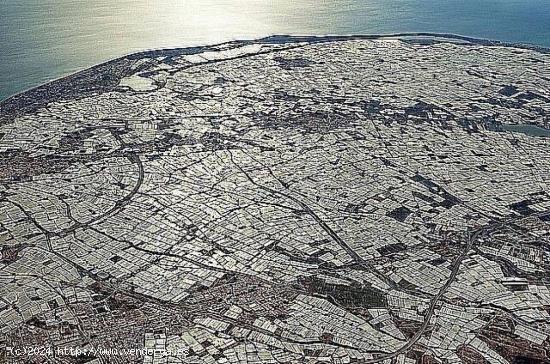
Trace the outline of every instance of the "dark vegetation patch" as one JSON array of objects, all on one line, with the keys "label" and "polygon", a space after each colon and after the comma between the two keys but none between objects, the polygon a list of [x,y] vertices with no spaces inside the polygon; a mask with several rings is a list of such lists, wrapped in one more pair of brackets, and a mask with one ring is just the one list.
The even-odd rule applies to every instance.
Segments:
[{"label": "dark vegetation patch", "polygon": [[531,201],[525,200],[509,205],[510,209],[522,215],[526,216],[534,213],[534,209],[533,211],[529,206],[531,203]]},{"label": "dark vegetation patch", "polygon": [[378,250],[380,254],[384,256],[393,254],[398,253],[406,249],[406,245],[402,243],[396,243],[394,244],[389,244],[377,249]]},{"label": "dark vegetation patch", "polygon": [[295,68],[301,68],[308,67],[316,62],[303,58],[286,58],[278,56],[273,58],[278,64],[279,67],[286,70],[291,70]]},{"label": "dark vegetation patch", "polygon": [[328,297],[337,303],[346,307],[385,307],[387,303],[383,293],[375,288],[368,286],[362,286],[358,284],[344,285],[329,283],[322,279],[314,277],[304,277],[299,279],[299,284],[305,288],[310,294],[320,294]]},{"label": "dark vegetation patch", "polygon": [[499,92],[500,94],[509,97],[515,94],[519,91],[516,86],[511,85],[507,85],[500,89]]},{"label": "dark vegetation patch", "polygon": [[403,223],[412,212],[411,210],[406,207],[402,206],[386,213],[387,216],[396,220]]},{"label": "dark vegetation patch", "polygon": [[283,116],[262,113],[258,113],[254,116],[254,120],[257,125],[266,129],[297,129],[307,133],[307,132],[316,133],[328,131],[351,125],[352,118],[348,115],[334,111],[314,111],[295,113]]}]

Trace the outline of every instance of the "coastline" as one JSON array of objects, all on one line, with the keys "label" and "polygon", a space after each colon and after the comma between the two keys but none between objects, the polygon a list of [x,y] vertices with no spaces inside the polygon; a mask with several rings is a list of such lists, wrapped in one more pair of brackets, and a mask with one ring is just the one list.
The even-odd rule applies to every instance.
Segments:
[{"label": "coastline", "polygon": [[545,54],[550,54],[550,48],[533,44],[517,43],[471,37],[452,33],[420,32],[404,32],[400,33],[372,34],[326,35],[319,36],[315,35],[291,35],[277,34],[255,39],[232,40],[224,42],[199,46],[165,48],[145,50],[131,53],[99,63],[70,74],[53,79],[10,96],[0,101],[0,119],[17,112],[20,106],[27,106],[31,103],[33,98],[43,96],[55,98],[63,95],[49,95],[55,93],[55,87],[65,83],[92,75],[94,71],[113,66],[125,61],[131,61],[142,58],[165,57],[199,54],[208,51],[217,50],[221,47],[230,46],[238,47],[242,46],[262,44],[268,45],[273,44],[284,44],[307,43],[314,44],[355,40],[396,39],[411,42],[423,40],[433,43],[453,43],[453,41],[459,41],[465,44],[500,47],[508,47],[529,50]]}]

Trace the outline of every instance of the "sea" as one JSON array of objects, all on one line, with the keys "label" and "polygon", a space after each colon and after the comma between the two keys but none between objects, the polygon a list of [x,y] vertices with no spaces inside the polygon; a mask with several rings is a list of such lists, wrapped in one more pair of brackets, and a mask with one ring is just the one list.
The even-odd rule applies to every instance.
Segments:
[{"label": "sea", "polygon": [[116,57],[143,50],[213,44],[236,39],[253,39],[275,34],[321,35],[332,34],[385,34],[403,32],[443,32],[502,41],[525,43],[550,47],[550,0],[139,0],[0,0],[0,100],[41,84]]}]

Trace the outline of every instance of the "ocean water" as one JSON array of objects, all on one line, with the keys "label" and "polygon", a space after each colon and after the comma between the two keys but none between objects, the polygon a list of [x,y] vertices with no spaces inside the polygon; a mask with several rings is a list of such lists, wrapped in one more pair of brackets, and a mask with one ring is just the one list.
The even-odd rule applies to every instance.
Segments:
[{"label": "ocean water", "polygon": [[107,60],[140,50],[210,44],[233,39],[250,39],[275,34],[374,34],[404,32],[445,32],[504,41],[530,43],[550,47],[550,0],[187,0],[0,0],[0,100],[29,88]]}]

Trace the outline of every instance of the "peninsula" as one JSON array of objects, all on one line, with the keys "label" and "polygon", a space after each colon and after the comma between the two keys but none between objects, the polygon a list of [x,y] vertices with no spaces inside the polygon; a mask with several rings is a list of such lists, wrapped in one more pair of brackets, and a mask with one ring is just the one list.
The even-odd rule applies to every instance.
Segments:
[{"label": "peninsula", "polygon": [[391,36],[315,37],[280,36],[201,47],[151,51],[126,56],[22,93],[0,103],[0,363],[491,363],[546,363],[550,361],[550,61],[548,50],[437,34],[403,34]]}]

